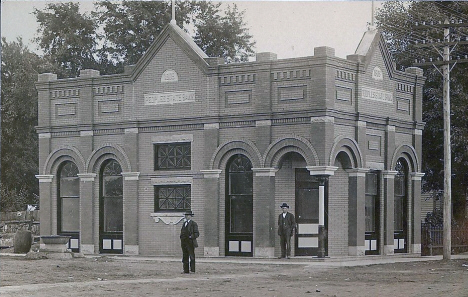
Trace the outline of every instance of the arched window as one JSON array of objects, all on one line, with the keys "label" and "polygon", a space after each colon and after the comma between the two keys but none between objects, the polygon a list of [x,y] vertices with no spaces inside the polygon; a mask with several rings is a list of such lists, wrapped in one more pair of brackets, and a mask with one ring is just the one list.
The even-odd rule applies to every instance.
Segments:
[{"label": "arched window", "polygon": [[79,172],[77,167],[72,161],[66,161],[60,165],[58,172],[57,207],[57,234],[62,235],[66,235],[71,237],[68,244],[68,248],[72,249],[73,252],[79,252],[79,242],[80,220],[80,187],[78,174]]},{"label": "arched window", "polygon": [[80,218],[79,205],[79,185],[78,168],[72,161],[66,161],[59,167],[58,192],[58,233],[71,232],[79,232],[80,227],[79,216]]},{"label": "arched window", "polygon": [[101,175],[101,201],[102,227],[104,232],[123,232],[123,181],[121,165],[115,160],[112,159],[107,161],[102,168]]},{"label": "arched window", "polygon": [[395,171],[397,171],[394,182],[394,244],[395,252],[398,253],[402,252],[403,253],[407,252],[407,209],[408,193],[407,186],[408,170],[408,166],[406,162],[403,158],[399,158],[397,162],[395,167]]},{"label": "arched window", "polygon": [[227,176],[226,183],[226,255],[252,256],[253,228],[253,176],[252,165],[249,159],[243,155],[238,154],[231,158],[227,165],[226,172]]}]

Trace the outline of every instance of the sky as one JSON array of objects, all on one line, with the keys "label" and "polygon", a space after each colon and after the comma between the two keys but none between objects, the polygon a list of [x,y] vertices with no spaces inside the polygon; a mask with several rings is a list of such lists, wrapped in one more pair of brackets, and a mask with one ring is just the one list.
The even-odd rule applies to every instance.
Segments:
[{"label": "sky", "polygon": [[[235,2],[240,10],[246,10],[244,19],[251,35],[256,42],[255,52],[275,52],[280,59],[300,57],[313,55],[314,47],[327,46],[334,48],[336,56],[343,58],[354,53],[371,20],[372,12],[372,1],[284,1],[239,1]],[[23,41],[32,51],[37,49],[30,41],[35,36],[38,26],[32,13],[35,8],[44,9],[47,3],[46,1],[26,1],[2,0],[1,15],[1,35],[9,41],[13,41],[19,36],[23,37]],[[94,8],[92,2],[80,0],[80,5],[83,11],[90,11]],[[378,8],[382,2],[376,1],[374,6]],[[223,1],[224,5],[232,2]]]}]

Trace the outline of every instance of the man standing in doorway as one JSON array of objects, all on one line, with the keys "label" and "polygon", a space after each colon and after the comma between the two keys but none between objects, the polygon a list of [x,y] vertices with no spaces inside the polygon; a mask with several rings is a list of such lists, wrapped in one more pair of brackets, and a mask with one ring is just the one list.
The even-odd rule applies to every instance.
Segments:
[{"label": "man standing in doorway", "polygon": [[293,214],[288,212],[290,206],[286,203],[283,203],[280,207],[282,211],[278,218],[278,235],[280,236],[281,254],[280,258],[290,258],[291,252],[291,238],[296,227],[295,218]]},{"label": "man standing in doorway", "polygon": [[182,252],[183,252],[183,256],[182,260],[183,264],[183,273],[189,273],[189,266],[191,272],[195,272],[195,248],[198,247],[197,238],[199,237],[199,233],[198,226],[196,222],[192,220],[193,215],[194,215],[192,211],[187,211],[185,214],[185,221],[182,226],[180,235]]}]

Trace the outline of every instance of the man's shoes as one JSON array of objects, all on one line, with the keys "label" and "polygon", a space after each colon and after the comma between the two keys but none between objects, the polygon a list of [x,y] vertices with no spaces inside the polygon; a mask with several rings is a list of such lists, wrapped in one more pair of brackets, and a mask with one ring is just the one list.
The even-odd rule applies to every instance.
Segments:
[{"label": "man's shoes", "polygon": [[189,274],[189,271],[185,272],[186,271],[182,272],[180,273],[182,274]]},{"label": "man's shoes", "polygon": [[288,259],[290,259],[290,256],[285,257]]},{"label": "man's shoes", "polygon": [[278,259],[281,259],[286,257],[279,256]]}]

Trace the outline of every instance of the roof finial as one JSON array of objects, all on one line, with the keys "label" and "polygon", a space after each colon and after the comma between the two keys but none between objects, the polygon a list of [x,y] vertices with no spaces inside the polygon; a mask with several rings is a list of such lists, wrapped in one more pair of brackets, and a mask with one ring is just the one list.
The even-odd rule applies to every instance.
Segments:
[{"label": "roof finial", "polygon": [[175,0],[172,0],[172,18],[170,22],[172,24],[176,24],[175,15]]},{"label": "roof finial", "polygon": [[372,30],[376,29],[375,22],[375,7],[374,0],[372,0],[371,15],[371,21],[370,25],[368,29],[371,30]]}]

